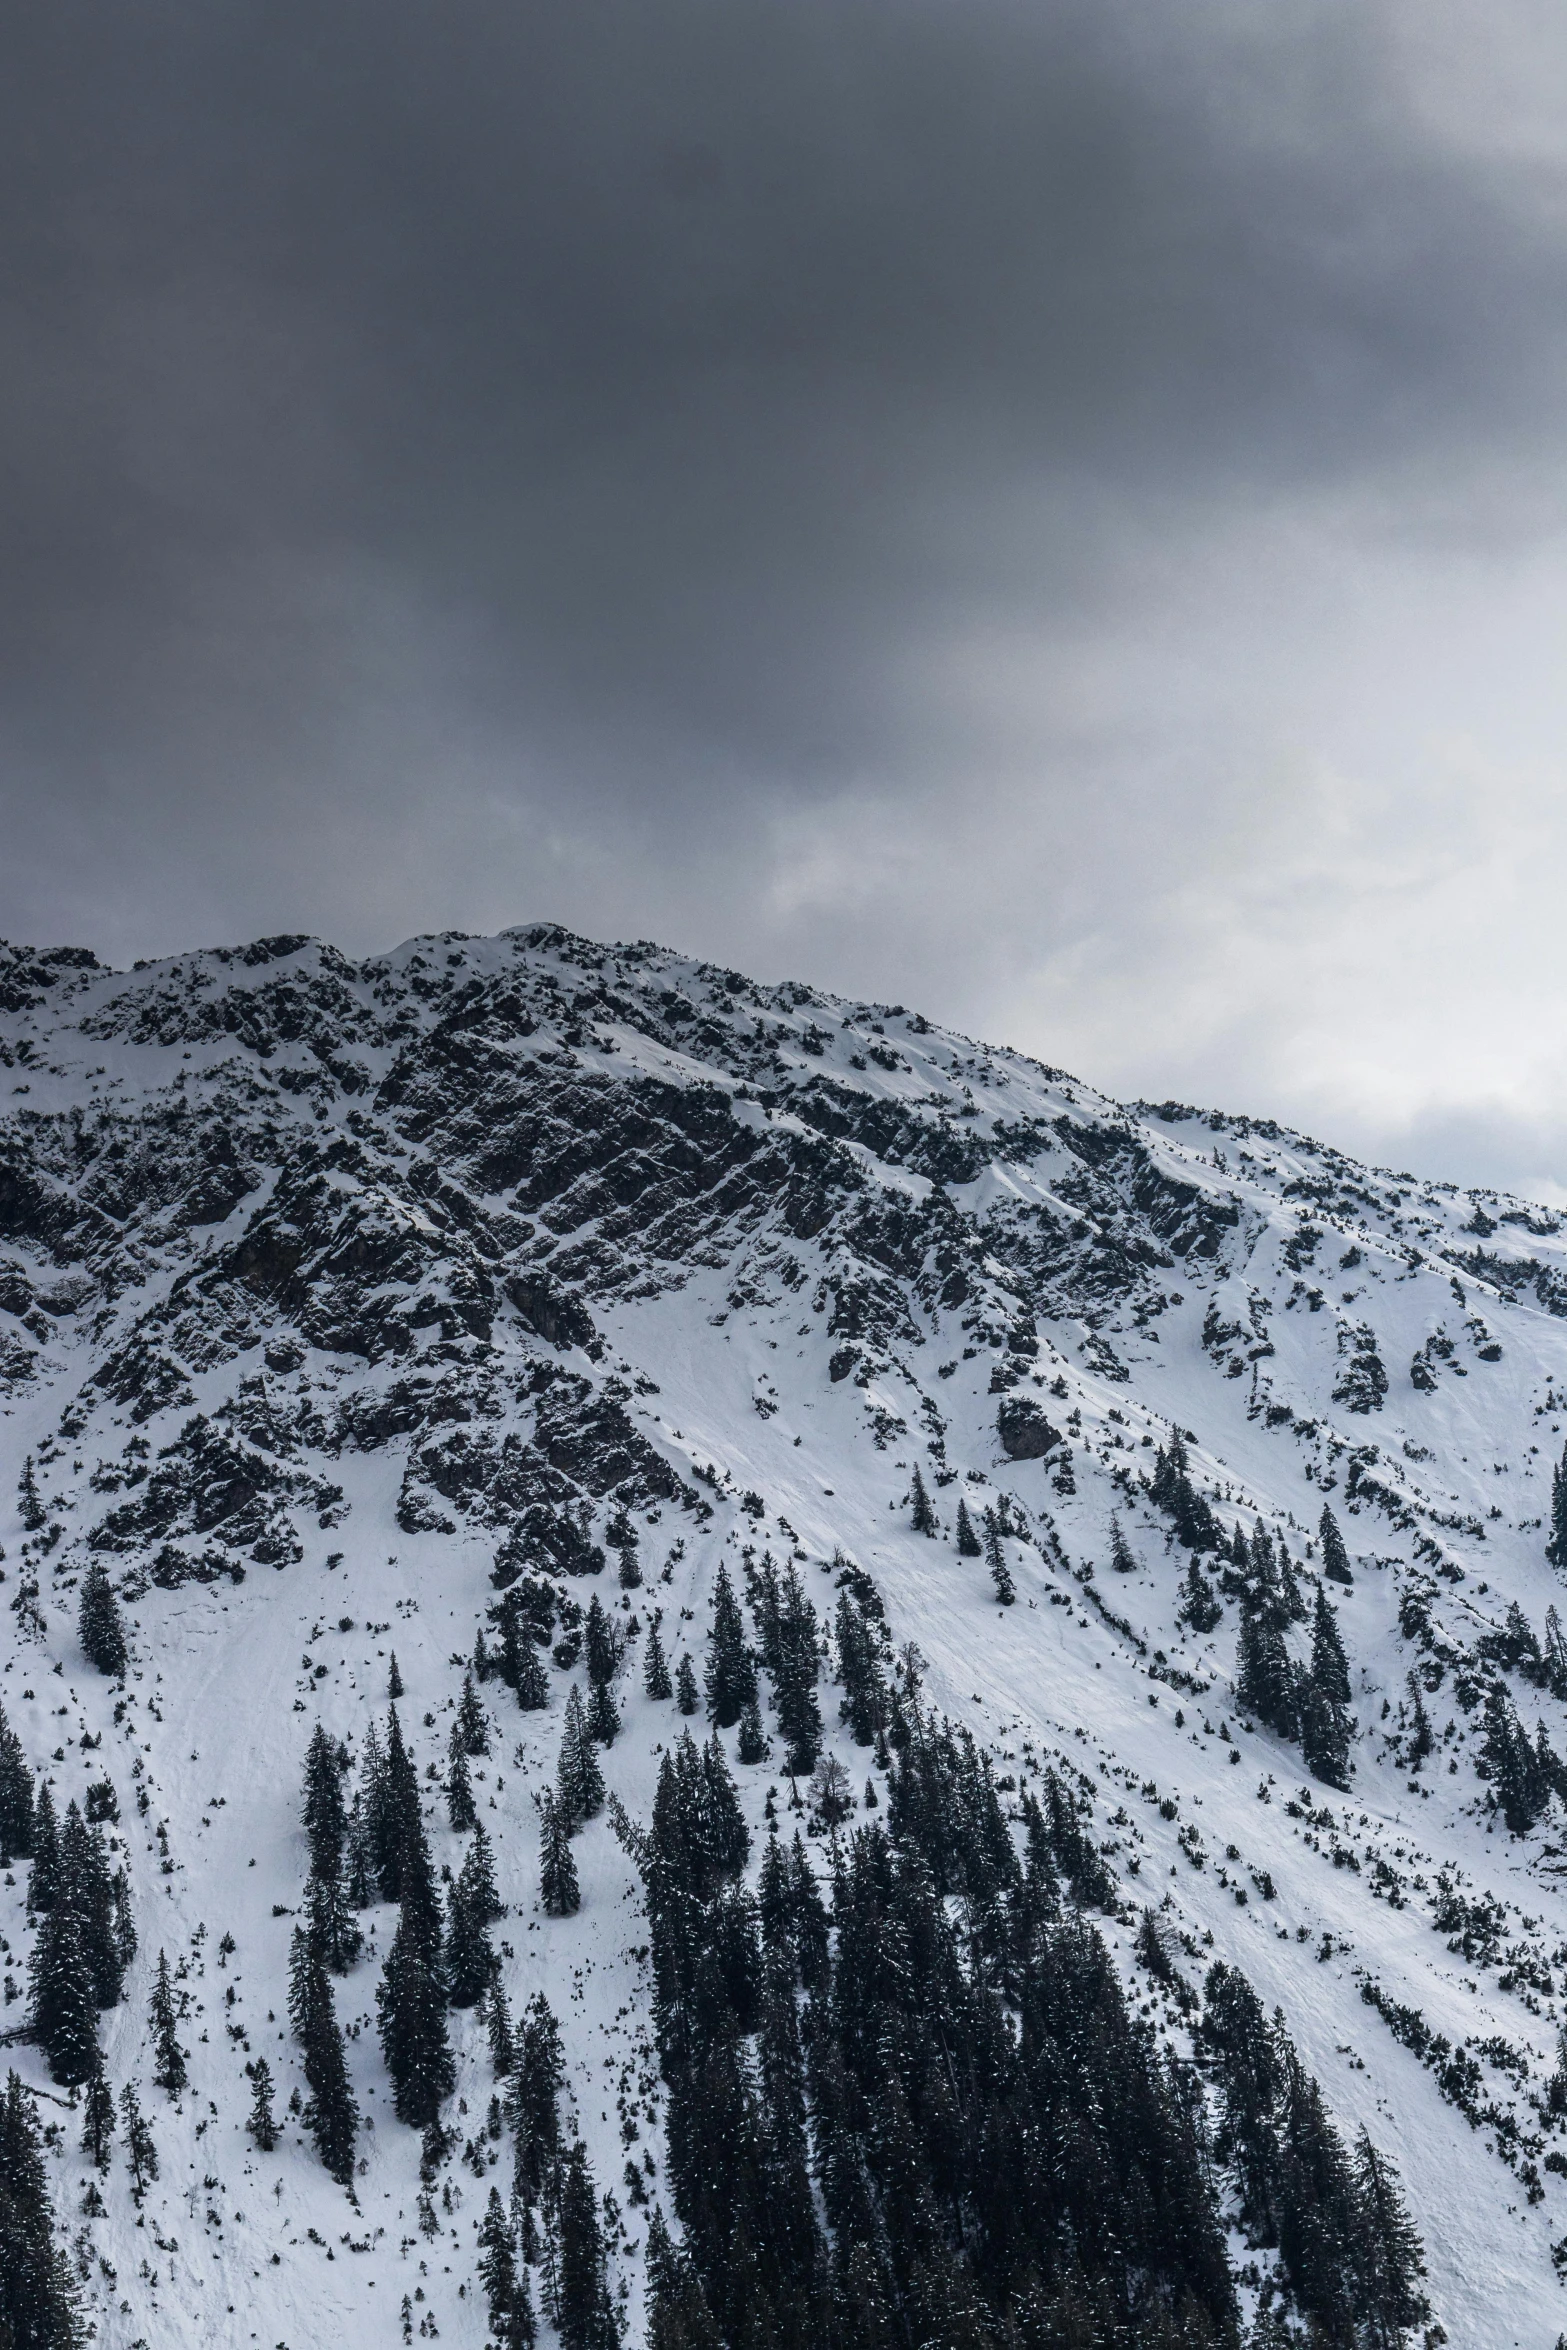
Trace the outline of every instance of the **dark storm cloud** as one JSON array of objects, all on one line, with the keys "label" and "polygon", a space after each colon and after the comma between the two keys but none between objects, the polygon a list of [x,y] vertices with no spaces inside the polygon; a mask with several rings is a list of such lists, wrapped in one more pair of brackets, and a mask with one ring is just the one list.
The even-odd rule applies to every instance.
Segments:
[{"label": "dark storm cloud", "polygon": [[[12,16],[0,102],[0,794],[0,929],[145,953],[207,936],[303,922],[361,947],[439,920],[477,927],[538,912],[809,962],[837,920],[833,866],[879,842],[927,877],[856,908],[857,949],[904,971],[940,963],[910,941],[966,835],[1013,866],[992,895],[968,886],[946,947],[954,971],[1016,950],[1029,903],[1101,928],[1106,860],[1127,876],[1224,813],[1245,749],[1181,706],[1197,667],[1245,702],[1270,575],[1211,551],[1254,507],[1387,500],[1390,479],[1421,476],[1422,530],[1453,544],[1540,528],[1536,470],[1554,423],[1565,263],[1539,158],[1431,100],[1424,65],[1453,20],[1391,6],[723,0],[171,5],[43,0]],[[1187,607],[1229,578],[1193,643],[1150,647],[1146,611]],[[1511,486],[1441,505],[1480,454]],[[1142,677],[1125,708],[1093,676]]]}]

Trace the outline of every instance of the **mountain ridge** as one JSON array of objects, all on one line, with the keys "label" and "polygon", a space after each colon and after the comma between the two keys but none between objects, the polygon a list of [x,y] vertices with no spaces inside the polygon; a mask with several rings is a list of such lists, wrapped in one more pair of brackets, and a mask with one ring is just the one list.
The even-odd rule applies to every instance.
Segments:
[{"label": "mountain ridge", "polygon": [[[1567,1929],[1550,1836],[1567,1728],[1551,1482],[1567,1382],[1567,1233],[1548,1209],[1360,1164],[1270,1121],[1109,1099],[1073,1076],[884,1006],[532,923],[488,941],[441,933],[356,962],[294,935],[109,971],[82,949],[0,948],[0,1418],[13,1490],[0,1698],[57,1811],[108,1775],[140,1951],[100,2025],[109,2078],[150,2080],[145,2021],[156,1948],[211,1994],[210,1930],[233,1934],[282,2086],[302,2057],[286,2030],[288,1938],[307,1875],[297,1789],[315,1718],[361,1763],[396,1641],[411,1743],[433,1799],[465,1661],[547,1606],[548,1705],[519,1713],[503,1679],[485,1697],[504,1754],[486,1765],[513,2012],[543,1988],[559,2010],[576,2119],[597,2186],[621,2192],[627,2101],[589,2105],[584,2068],[603,2042],[655,2067],[639,1846],[672,1732],[667,1703],[633,1692],[650,1634],[701,1661],[722,1563],[767,1646],[759,1551],[796,1566],[821,1609],[825,1752],[894,1801],[900,1764],[832,1718],[854,1675],[834,1611],[845,1589],[945,1718],[973,1734],[1019,1830],[1049,1771],[1080,1800],[1110,1886],[1095,1930],[1140,2009],[1161,1979],[1136,1949],[1144,1906],[1191,1965],[1231,1965],[1278,2007],[1341,2125],[1395,2154],[1426,2246],[1432,2324],[1467,2342],[1537,2341],[1561,2323],[1554,2035]],[[362,2113],[363,2211],[388,2213],[347,2300],[307,2230],[336,2226],[343,2200],[294,2131],[270,2159],[245,2134],[247,2040],[192,2051],[192,2090],[155,2114],[170,2185],[210,2130],[245,2198],[214,2196],[201,2250],[276,2338],[323,2321],[394,2340],[397,2296],[459,2340],[486,2340],[471,2212],[417,2236],[419,2138],[385,2115],[369,2017],[389,1916],[369,1904],[369,1955],[338,1984]],[[569,1918],[540,1910],[538,1798],[555,1783],[568,1690],[598,1688],[581,1647],[589,1593],[621,1630],[613,1682],[626,1720],[602,1759],[625,1835],[600,1818],[572,1840],[584,1906]],[[93,2229],[124,2289],[96,2295],[105,2340],[176,2339],[214,2318],[187,2251],[156,2286],[125,2270],[141,2208],[117,2166]],[[1353,1721],[1340,1787],[1307,1768],[1309,1669],[1287,1592],[1343,1626]],[[130,1678],[94,1676],[74,1628],[84,1577],[110,1577],[131,1637]],[[784,1800],[779,1695],[769,1667],[765,1763],[727,1749],[756,1852]],[[649,2209],[620,2207],[610,2268],[630,2341],[642,2338]],[[1238,1676],[1244,1627],[1276,1618],[1286,1686],[1272,1727]],[[1276,2260],[1221,2187],[1241,2311]],[[454,2009],[458,2098],[494,2089],[484,2031]],[[228,1733],[253,1761],[218,1804],[201,1753]],[[7,1892],[6,1966],[36,1944],[20,1869]],[[50,2172],[58,2212],[91,2182],[71,2139]],[[1161,1991],[1160,2046],[1192,2053],[1192,2016]],[[811,1850],[831,1878],[832,1828],[813,1795]],[[1544,1727],[1531,1763],[1508,1745],[1523,1713]],[[464,1846],[434,1815],[435,1856],[456,1872]],[[13,2060],[45,2087],[40,2047],[20,2040]],[[1342,1566],[1324,1550],[1325,1505],[1348,1545]]]}]

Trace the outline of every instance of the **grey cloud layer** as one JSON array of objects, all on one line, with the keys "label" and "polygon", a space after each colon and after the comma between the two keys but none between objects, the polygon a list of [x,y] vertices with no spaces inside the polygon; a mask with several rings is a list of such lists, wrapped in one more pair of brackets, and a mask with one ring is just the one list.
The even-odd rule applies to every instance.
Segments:
[{"label": "grey cloud layer", "polygon": [[[1430,78],[1461,14],[1337,6],[967,5],[830,0],[484,5],[55,5],[29,10],[0,95],[0,446],[6,451],[0,601],[0,928],[139,952],[288,921],[367,946],[414,927],[559,913],[588,927],[670,930],[693,945],[868,966],[1004,1021],[1006,961],[1094,936],[1197,846],[1221,859],[1257,742],[1247,696],[1294,631],[1309,671],[1324,627],[1319,590],[1240,535],[1269,512],[1285,538],[1333,511],[1416,513],[1428,549],[1540,535],[1555,434],[1565,254],[1547,164]],[[1560,68],[1548,18],[1510,17],[1523,67]],[[997,879],[946,886],[966,852]]]}]

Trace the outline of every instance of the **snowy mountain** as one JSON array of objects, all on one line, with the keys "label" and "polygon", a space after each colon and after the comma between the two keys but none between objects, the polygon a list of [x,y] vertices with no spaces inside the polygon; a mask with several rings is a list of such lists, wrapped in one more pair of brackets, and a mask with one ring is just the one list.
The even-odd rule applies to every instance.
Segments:
[{"label": "snowy mountain", "polygon": [[[0,2115],[16,2284],[35,2139],[59,2245],[101,2344],[494,2342],[520,2277],[543,2343],[850,2343],[1285,2342],[1315,2309],[1320,2340],[1547,2346],[1566,2325],[1567,1651],[1555,1613],[1553,1482],[1567,1409],[1567,1229],[1530,1204],[1366,1167],[1264,1120],[1108,1100],[1065,1073],[874,1006],[537,925],[489,939],[424,938],[363,964],[291,936],[112,973],[83,950],[0,949],[0,1705],[0,1953],[16,2095]],[[1425,2255],[1415,2279],[1391,2201],[1367,2218],[1391,2162]],[[543,1995],[559,2027],[558,2140],[537,2102],[551,2067]],[[250,2127],[264,2058],[279,2135]],[[153,2146],[132,2161],[128,2083]],[[496,1902],[472,1892],[487,1839]]]}]

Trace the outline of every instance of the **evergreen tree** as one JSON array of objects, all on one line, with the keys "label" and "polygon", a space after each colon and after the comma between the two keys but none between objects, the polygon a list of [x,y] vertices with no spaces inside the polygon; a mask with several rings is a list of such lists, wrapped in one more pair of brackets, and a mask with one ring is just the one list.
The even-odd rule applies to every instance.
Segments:
[{"label": "evergreen tree", "polygon": [[446,1794],[449,1822],[455,1832],[465,1832],[473,1827],[477,1816],[465,1749],[458,1733],[453,1731],[446,1775]]},{"label": "evergreen tree", "polygon": [[654,1700],[667,1700],[674,1692],[667,1659],[661,1641],[659,1625],[656,1617],[650,1628],[644,1659],[644,1689],[647,1696]]},{"label": "evergreen tree", "polygon": [[405,1687],[394,1650],[390,1657],[388,1680],[388,1698],[393,1704],[398,1699],[405,1695]]},{"label": "evergreen tree", "polygon": [[56,2242],[41,2139],[33,2107],[13,2070],[0,2103],[0,2340],[13,2350],[78,2350],[84,2338],[77,2291],[65,2253]]},{"label": "evergreen tree", "polygon": [[50,1784],[45,1780],[39,1784],[34,1813],[31,1866],[27,1899],[29,1911],[44,1914],[54,1906],[60,1875],[59,1833]]},{"label": "evergreen tree", "polygon": [[1551,1789],[1536,1753],[1522,1729],[1504,1687],[1495,1682],[1487,1693],[1484,1750],[1507,1826],[1516,1835],[1528,1834],[1545,1808]]},{"label": "evergreen tree", "polygon": [[55,1909],[70,1908],[74,1913],[96,2003],[101,2009],[117,2005],[120,1996],[124,1964],[122,1937],[129,1917],[123,1919],[100,1830],[87,1826],[74,1799],[69,1806],[59,1842],[60,1877]]},{"label": "evergreen tree", "polygon": [[836,1617],[836,1636],[840,1677],[844,1691],[839,1718],[848,1725],[857,1744],[869,1747],[886,1720],[887,1694],[875,1629],[858,1598],[845,1590],[839,1600]]},{"label": "evergreen tree", "polygon": [[348,2076],[341,2030],[336,2017],[329,1977],[307,1934],[297,1927],[291,1940],[290,2018],[303,2052],[303,2069],[311,2094],[305,2117],[323,2165],[334,2179],[345,2185],[352,2181],[359,2114]]},{"label": "evergreen tree", "polygon": [[542,1990],[530,2001],[520,2035],[510,2114],[515,2129],[516,2193],[526,2206],[539,2201],[553,2173],[560,2148],[560,2096],[565,2077],[565,2062],[558,2023]]},{"label": "evergreen tree", "polygon": [[1315,1595],[1311,1673],[1312,1680],[1331,1704],[1347,1709],[1352,1701],[1349,1670],[1334,1611],[1328,1604],[1325,1593],[1319,1585]]},{"label": "evergreen tree", "polygon": [[1560,1572],[1567,1572],[1567,1445],[1553,1472],[1551,1504],[1546,1552],[1547,1560]]},{"label": "evergreen tree", "polygon": [[270,2068],[265,2058],[257,2058],[252,2071],[253,2091],[251,2110],[246,2126],[258,2149],[263,2152],[272,2152],[278,2143],[280,2131],[272,2109],[273,2083]]},{"label": "evergreen tree", "polygon": [[1349,1669],[1333,1612],[1320,1583],[1315,1596],[1312,1661],[1309,1672],[1298,1684],[1302,1749],[1312,1775],[1338,1788],[1347,1788],[1351,1734]]},{"label": "evergreen tree", "polygon": [[748,1703],[741,1715],[737,1748],[739,1759],[745,1765],[755,1765],[765,1760],[772,1750],[765,1733],[757,1699],[753,1697]]},{"label": "evergreen tree", "polygon": [[723,2350],[698,2274],[686,2253],[673,2245],[662,2212],[654,2207],[647,2231],[647,2266],[648,2350]]},{"label": "evergreen tree", "polygon": [[477,1694],[471,1672],[465,1672],[462,1691],[457,1710],[454,1735],[460,1740],[464,1753],[470,1757],[488,1755],[490,1748],[490,1726],[484,1707]]},{"label": "evergreen tree", "polygon": [[20,1742],[0,1705],[0,1870],[9,1868],[13,1860],[33,1854],[35,1818],[33,1780]]},{"label": "evergreen tree", "polygon": [[1135,1573],[1139,1563],[1130,1547],[1118,1518],[1112,1514],[1110,1532],[1112,1570],[1121,1573]]},{"label": "evergreen tree", "polygon": [[1192,1554],[1182,1586],[1182,1597],[1177,1619],[1199,1634],[1214,1630],[1222,1618],[1223,1609],[1213,1584],[1202,1571],[1197,1555]]},{"label": "evergreen tree", "polygon": [[570,1844],[570,1829],[561,1803],[550,1789],[544,1789],[541,1796],[541,1903],[548,1915],[560,1917],[576,1914],[581,1904],[580,1886]]},{"label": "evergreen tree", "polygon": [[1363,2127],[1355,2149],[1355,2171],[1361,2215],[1361,2306],[1368,2350],[1400,2350],[1407,2332],[1430,2317],[1430,2306],[1418,2283],[1427,2271],[1422,2245],[1403,2198],[1395,2165],[1374,2147]]},{"label": "evergreen tree", "polygon": [[679,1711],[684,1715],[690,1716],[696,1714],[700,1707],[700,1699],[693,1666],[689,1654],[682,1651],[677,1668],[675,1686]]},{"label": "evergreen tree", "polygon": [[476,1819],[471,1840],[460,1874],[468,1889],[468,1896],[480,1921],[487,1923],[505,1915],[505,1905],[500,1901],[495,1873],[493,1849],[481,1819]]},{"label": "evergreen tree", "polygon": [[134,2083],[127,2082],[121,2092],[120,2108],[125,2134],[127,2162],[131,2177],[133,2197],[139,2205],[148,2184],[159,2177],[159,2161],[151,2129],[142,2113]]},{"label": "evergreen tree", "polygon": [[746,1704],[757,1697],[756,1669],[746,1642],[741,1612],[725,1565],[721,1560],[716,1575],[705,1679],[708,1714],[719,1729],[736,1725]]},{"label": "evergreen tree", "polygon": [[607,1747],[612,1745],[621,1725],[611,1686],[607,1681],[592,1684],[592,1692],[587,1713],[587,1728],[589,1737],[595,1742]]},{"label": "evergreen tree", "polygon": [[445,1959],[448,1998],[451,2006],[462,2009],[474,2007],[483,1997],[497,1964],[487,1935],[481,1906],[465,1864],[449,1891]]},{"label": "evergreen tree", "polygon": [[607,2260],[593,2179],[581,2141],[573,2141],[561,2165],[557,2227],[559,2239],[558,2328],[562,2350],[618,2350],[620,2336],[607,2281]]},{"label": "evergreen tree", "polygon": [[421,2128],[434,2121],[456,2075],[447,2033],[440,1908],[421,1820],[416,1812],[404,1835],[401,1865],[401,1912],[377,1994],[380,2035],[385,2063],[394,2083],[394,2103],[399,2119]]},{"label": "evergreen tree", "polygon": [[1243,1603],[1236,1681],[1236,1702],[1243,1710],[1253,1713],[1283,1738],[1294,1739],[1300,1732],[1299,1676],[1288,1652],[1277,1614]]},{"label": "evergreen tree", "polygon": [[423,1842],[423,1832],[417,1774],[404,1742],[395,1705],[389,1711],[384,1761],[367,1739],[367,1771],[373,1762],[380,1764],[367,1786],[367,1829],[372,1864],[382,1900],[396,1900],[402,1897],[403,1856],[412,1841]]},{"label": "evergreen tree", "polygon": [[499,1970],[492,1978],[487,2001],[488,2036],[493,2070],[497,2078],[504,2079],[513,2072],[515,2064],[515,2046],[509,2008]]},{"label": "evergreen tree", "polygon": [[343,1768],[339,1752],[320,1723],[316,1724],[307,1749],[304,1772],[303,1821],[309,1847],[311,1872],[325,1879],[335,1879],[341,1869],[347,1822],[342,1785]]},{"label": "evergreen tree", "polygon": [[87,2081],[84,2102],[82,2151],[89,2156],[98,2171],[106,2174],[110,2166],[110,2143],[116,2127],[114,2097],[100,2065]]},{"label": "evergreen tree", "polygon": [[956,1542],[959,1555],[969,1557],[979,1557],[982,1553],[982,1546],[976,1534],[964,1499],[960,1498],[957,1513]]},{"label": "evergreen tree", "polygon": [[584,1654],[589,1683],[594,1688],[608,1687],[617,1674],[621,1659],[621,1648],[609,1616],[595,1593],[592,1597],[584,1626]]},{"label": "evergreen tree", "polygon": [[1413,1732],[1408,1752],[1408,1764],[1411,1771],[1418,1771],[1421,1764],[1433,1751],[1434,1739],[1429,1717],[1424,1706],[1421,1688],[1415,1673],[1411,1671],[1407,1678],[1413,1717]]},{"label": "evergreen tree", "polygon": [[497,2190],[491,2186],[484,2220],[479,2229],[480,2258],[477,2270],[487,2298],[490,2332],[502,2350],[529,2350],[537,2336],[525,2272],[518,2269],[513,2231]]},{"label": "evergreen tree", "polygon": [[46,1523],[47,1515],[37,1484],[33,1458],[29,1454],[25,1459],[19,1482],[18,1512],[24,1531],[31,1533],[41,1531]]},{"label": "evergreen tree", "polygon": [[305,1895],[306,1930],[324,1964],[339,1975],[349,1971],[363,1948],[363,1937],[348,1898],[348,1881],[341,1875],[325,1878],[313,1872],[307,1880]]},{"label": "evergreen tree", "polygon": [[525,1641],[519,1648],[515,1686],[519,1707],[523,1710],[542,1710],[547,1707],[549,1691],[548,1678],[537,1647]]},{"label": "evergreen tree", "polygon": [[153,2080],[173,2098],[185,2088],[188,2077],[185,2053],[178,2042],[176,2006],[171,1975],[165,1951],[160,1949],[149,2014],[156,2064]]},{"label": "evergreen tree", "polygon": [[559,1807],[569,1830],[573,1832],[586,1820],[596,1816],[604,1802],[604,1783],[591,1738],[579,1686],[573,1686],[568,1699],[557,1771],[557,1797]]},{"label": "evergreen tree", "polygon": [[916,1464],[913,1471],[911,1524],[916,1533],[934,1539],[938,1532],[937,1519],[919,1465]]},{"label": "evergreen tree", "polygon": [[1327,1578],[1346,1586],[1352,1585],[1353,1577],[1348,1555],[1339,1526],[1330,1508],[1325,1503],[1318,1524],[1323,1557],[1323,1572]]},{"label": "evergreen tree", "polygon": [[82,1586],[78,1624],[80,1641],[87,1657],[99,1672],[110,1678],[122,1678],[127,1670],[129,1654],[120,1606],[101,1557],[95,1555],[89,1560]]},{"label": "evergreen tree", "polygon": [[1003,1549],[1000,1523],[995,1513],[987,1508],[984,1514],[984,1548],[998,1602],[1004,1607],[1015,1603],[1016,1593],[1015,1584]]},{"label": "evergreen tree", "polygon": [[89,2082],[99,2068],[95,1993],[91,1968],[84,1945],[79,1915],[73,1903],[61,1898],[46,1914],[30,1958],[31,2034],[43,2050],[52,2079],[64,2087]]},{"label": "evergreen tree", "polygon": [[785,1769],[797,1777],[813,1771],[822,1743],[822,1722],[817,1690],[820,1669],[819,1628],[814,1607],[807,1596],[792,1562],[779,1588],[774,1635],[776,1662],[773,1668],[774,1695],[780,1728],[786,1741]]}]

